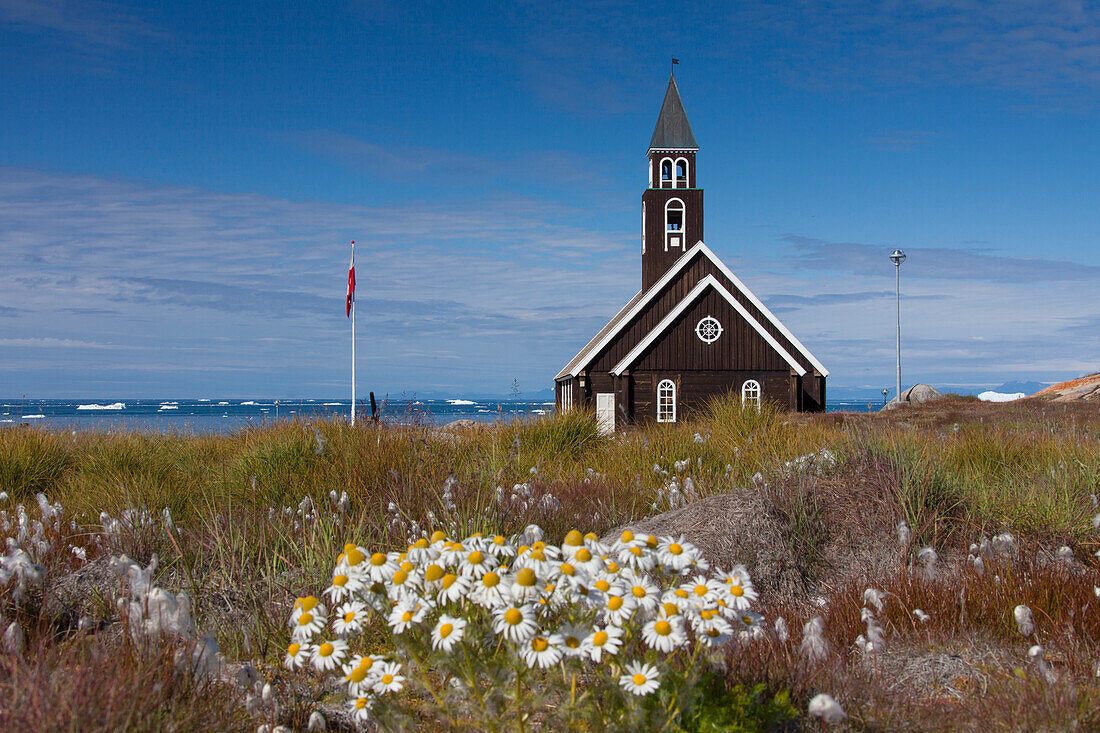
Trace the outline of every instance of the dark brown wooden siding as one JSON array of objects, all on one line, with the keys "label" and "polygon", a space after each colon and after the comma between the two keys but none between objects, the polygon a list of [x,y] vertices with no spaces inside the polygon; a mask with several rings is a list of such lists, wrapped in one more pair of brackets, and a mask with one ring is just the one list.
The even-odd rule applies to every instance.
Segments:
[{"label": "dark brown wooden siding", "polygon": [[790,377],[789,370],[748,370],[744,371],[688,371],[684,372],[658,371],[633,372],[630,377],[633,410],[632,423],[656,422],[656,387],[663,379],[671,379],[677,386],[677,421],[688,417],[705,406],[707,400],[732,392],[739,400],[741,388],[745,381],[753,379],[761,384],[762,398],[783,408],[789,408]]},{"label": "dark brown wooden siding", "polygon": [[[649,189],[643,193],[643,218],[644,250],[642,256],[642,288],[646,289],[662,277],[674,263],[698,242],[703,240],[703,189]],[[681,246],[677,248],[666,248],[665,208],[668,201],[676,197],[685,203],[684,228],[681,233]]]},{"label": "dark brown wooden siding", "polygon": [[[700,280],[709,275],[713,275],[793,357],[808,372],[812,373],[813,367],[809,362],[758,310],[704,254],[699,253],[688,266],[661,291],[634,319],[627,323],[619,335],[590,361],[586,369],[590,377],[594,378],[601,374],[606,374],[676,306]],[[723,323],[724,328],[732,325]]]},{"label": "dark brown wooden siding", "polygon": [[[649,371],[665,370],[680,371],[766,370],[787,371],[790,366],[743,317],[716,290],[710,289],[688,308],[667,331],[635,361],[632,370]],[[721,323],[723,331],[717,340],[709,344],[701,340],[696,333],[696,327],[700,320],[708,316],[715,318]]]}]

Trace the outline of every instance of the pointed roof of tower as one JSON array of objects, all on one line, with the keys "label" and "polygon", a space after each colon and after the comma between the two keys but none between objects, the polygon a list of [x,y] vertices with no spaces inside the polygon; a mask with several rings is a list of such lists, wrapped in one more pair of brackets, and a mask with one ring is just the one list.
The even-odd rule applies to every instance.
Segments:
[{"label": "pointed roof of tower", "polygon": [[648,149],[686,149],[697,150],[698,147],[680,97],[674,77],[670,74],[670,78],[657,123]]}]

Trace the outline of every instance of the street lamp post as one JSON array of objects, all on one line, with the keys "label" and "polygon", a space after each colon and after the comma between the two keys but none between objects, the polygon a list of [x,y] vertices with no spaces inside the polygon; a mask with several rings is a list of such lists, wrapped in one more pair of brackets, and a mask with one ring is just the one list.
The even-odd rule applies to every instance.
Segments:
[{"label": "street lamp post", "polygon": [[896,249],[891,253],[890,258],[895,265],[896,275],[896,302],[897,324],[897,354],[896,377],[896,390],[895,397],[900,403],[901,385],[901,348],[900,325],[900,265],[906,258],[905,254],[901,249]]}]

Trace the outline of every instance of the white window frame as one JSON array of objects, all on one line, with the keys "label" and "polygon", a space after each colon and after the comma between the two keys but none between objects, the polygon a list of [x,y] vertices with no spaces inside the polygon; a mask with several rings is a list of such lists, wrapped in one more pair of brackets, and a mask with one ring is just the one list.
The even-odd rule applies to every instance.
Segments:
[{"label": "white window frame", "polygon": [[[680,247],[685,251],[687,242],[686,231],[686,206],[682,200],[678,198],[671,198],[666,202],[665,209],[665,251],[668,251],[669,245],[670,235],[674,235],[680,238]],[[669,213],[675,208],[680,212],[680,222],[681,228],[677,230],[671,230],[669,227]],[[674,204],[679,204],[675,207]]]},{"label": "white window frame", "polygon": [[562,383],[562,396],[561,400],[562,412],[563,413],[573,410],[573,380],[568,380]]},{"label": "white window frame", "polygon": [[676,384],[670,379],[664,379],[657,385],[657,422],[662,423],[667,422],[672,423],[676,423]]},{"label": "white window frame", "polygon": [[[688,159],[682,157],[676,159],[673,164],[673,172],[674,188],[689,188],[690,175]],[[683,164],[684,174],[682,187],[679,184],[679,178],[676,174],[677,168],[682,162]]]},{"label": "white window frame", "polygon": [[[673,160],[669,157],[666,157],[661,159],[661,160],[658,172],[660,188],[675,188],[675,168]],[[664,166],[667,161],[669,168],[669,178],[666,182],[664,178]]]},{"label": "white window frame", "polygon": [[[698,322],[695,329],[695,333],[700,340],[709,345],[717,341],[724,331],[723,327],[718,319],[708,314]],[[703,326],[707,321],[712,321],[716,327],[716,331],[713,337],[709,339],[703,336]]]},{"label": "white window frame", "polygon": [[744,382],[741,389],[741,404],[743,408],[751,404],[755,406],[758,413],[761,409],[761,398],[762,392],[760,383],[756,380],[751,379]]},{"label": "white window frame", "polygon": [[646,205],[643,200],[642,207],[642,228],[641,226],[642,234],[642,254],[644,255],[646,252]]}]

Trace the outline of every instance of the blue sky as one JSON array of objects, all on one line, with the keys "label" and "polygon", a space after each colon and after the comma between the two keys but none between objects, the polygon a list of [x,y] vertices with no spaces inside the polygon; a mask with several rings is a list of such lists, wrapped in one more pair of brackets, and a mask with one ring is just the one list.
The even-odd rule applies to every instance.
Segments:
[{"label": "blue sky", "polygon": [[537,391],[639,287],[640,197],[646,181],[645,152],[675,54],[680,91],[699,143],[699,182],[706,192],[706,241],[831,370],[830,387],[877,387],[894,383],[893,247],[902,247],[904,379],[972,389],[1015,379],[1057,380],[1100,369],[1100,4],[1094,2],[716,3],[510,3],[209,2],[120,4],[95,0],[0,0],[0,394],[48,397],[335,396],[347,391],[348,346],[343,304],[348,239],[358,241],[360,388],[384,392],[507,393],[514,378],[525,392]]}]

